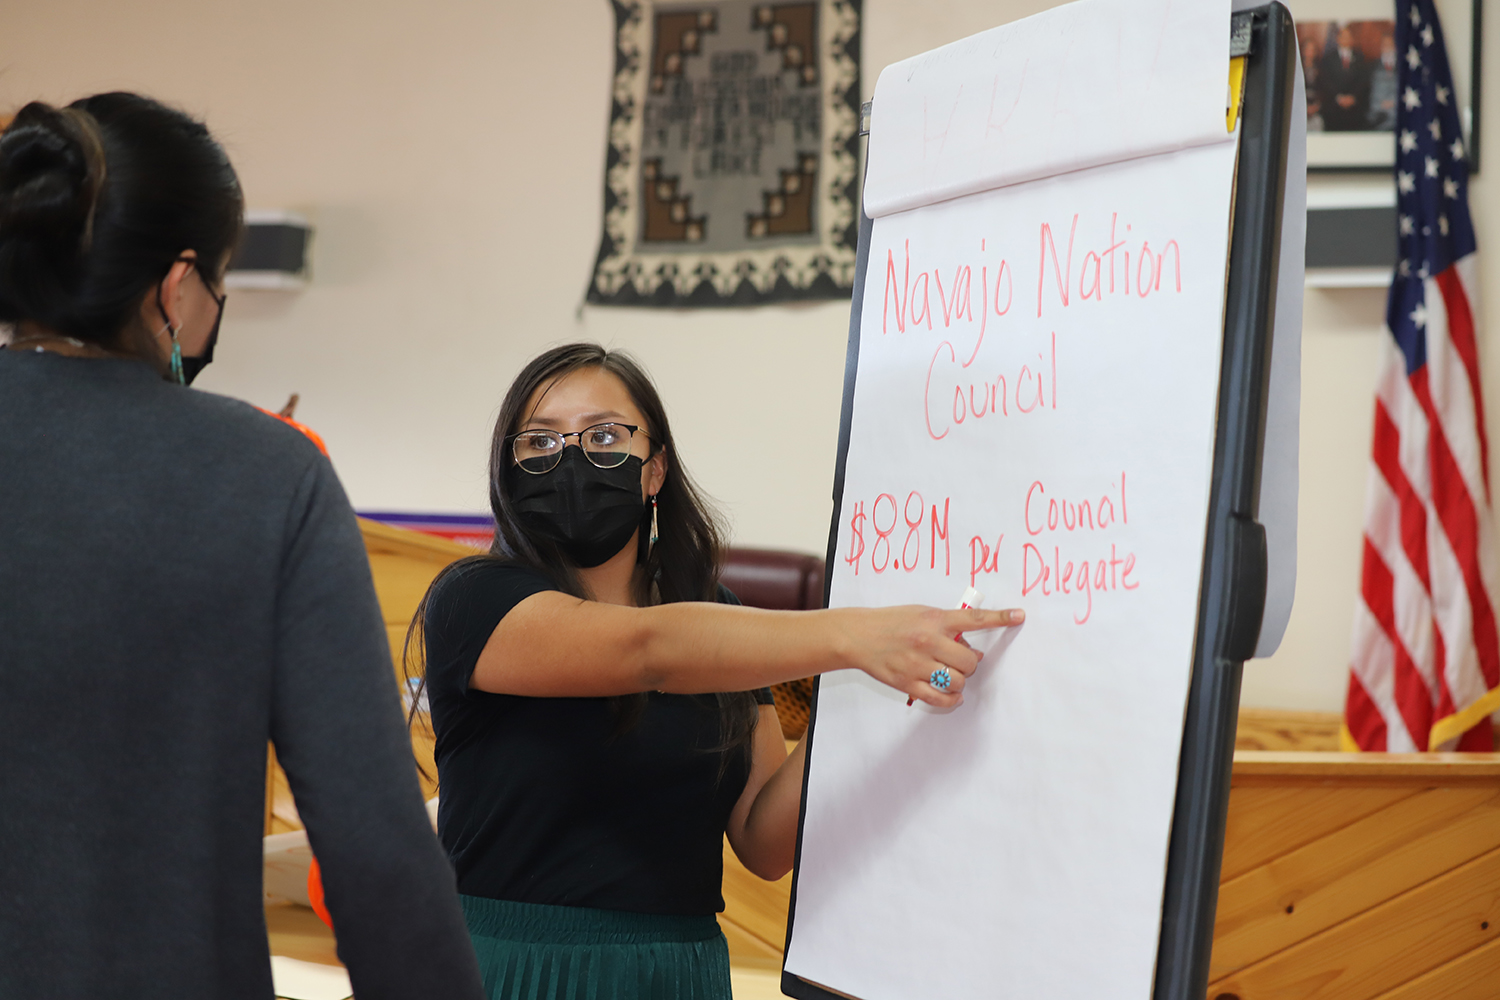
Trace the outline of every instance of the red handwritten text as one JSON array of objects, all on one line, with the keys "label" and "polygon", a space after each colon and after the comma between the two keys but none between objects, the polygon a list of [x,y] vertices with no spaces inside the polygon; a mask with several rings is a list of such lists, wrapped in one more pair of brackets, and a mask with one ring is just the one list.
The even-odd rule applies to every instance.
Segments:
[{"label": "red handwritten text", "polygon": [[[1091,496],[1071,501],[1048,496],[1044,484],[1039,480],[1033,482],[1027,490],[1024,508],[1024,518],[1028,534],[1035,536],[1047,531],[1103,530],[1118,521],[1128,525],[1128,505],[1126,491],[1126,474],[1122,471],[1118,485],[1111,483],[1110,487],[1095,500]],[[1117,508],[1115,498],[1119,501]]]},{"label": "red handwritten text", "polygon": [[[950,497],[928,508],[920,492],[913,490],[908,493],[904,503],[899,503],[893,493],[880,493],[866,512],[865,500],[854,501],[849,520],[849,547],[844,559],[857,576],[863,564],[878,574],[891,570],[916,571],[921,560],[924,532],[928,540],[928,570],[936,570],[939,557],[938,542],[942,542],[943,574],[951,576],[951,555],[948,535],[949,529]],[[874,541],[866,545],[865,527],[873,529]],[[906,529],[904,535],[896,535],[902,526]]]},{"label": "red handwritten text", "polygon": [[1061,558],[1060,546],[1053,546],[1052,561],[1049,565],[1045,552],[1030,541],[1022,544],[1022,596],[1028,596],[1035,590],[1046,596],[1069,594],[1083,594],[1085,599],[1082,616],[1075,612],[1072,618],[1076,624],[1086,624],[1092,615],[1094,593],[1121,589],[1134,590],[1140,585],[1138,580],[1132,581],[1131,576],[1135,570],[1136,558],[1133,553],[1118,554],[1116,544],[1110,543],[1108,560],[1101,556],[1095,564],[1089,557],[1077,562]]},{"label": "red handwritten text", "polygon": [[932,440],[942,440],[954,425],[959,425],[972,418],[977,420],[990,416],[1021,415],[1058,408],[1058,355],[1056,333],[1051,333],[1047,353],[1036,352],[1035,368],[1029,361],[1011,370],[1009,378],[1004,372],[978,381],[963,374],[967,365],[957,366],[956,353],[951,343],[945,340],[938,345],[929,364],[924,389],[924,406],[927,432]]},{"label": "red handwritten text", "polygon": [[1132,269],[1132,249],[1129,238],[1131,227],[1128,223],[1118,239],[1118,213],[1111,213],[1108,241],[1101,250],[1086,250],[1079,261],[1076,286],[1074,282],[1074,254],[1079,218],[1075,213],[1069,226],[1064,252],[1060,255],[1052,226],[1047,223],[1040,224],[1037,294],[1037,318],[1042,316],[1049,275],[1059,304],[1064,308],[1069,307],[1075,293],[1079,301],[1103,302],[1106,295],[1115,295],[1119,289],[1127,298],[1133,293],[1143,299],[1154,293],[1170,290],[1178,293],[1182,291],[1181,251],[1176,239],[1164,239],[1155,250],[1147,239],[1133,249],[1135,263]]}]

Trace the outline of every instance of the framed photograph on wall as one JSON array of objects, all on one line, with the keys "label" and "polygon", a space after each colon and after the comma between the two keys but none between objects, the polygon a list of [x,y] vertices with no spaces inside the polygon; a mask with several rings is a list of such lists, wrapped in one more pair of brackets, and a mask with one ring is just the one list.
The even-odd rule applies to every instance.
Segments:
[{"label": "framed photograph on wall", "polygon": [[[1396,139],[1394,131],[1400,62],[1406,54],[1396,51],[1394,0],[1303,0],[1295,9],[1297,37],[1307,86],[1308,166],[1313,171],[1390,171],[1394,167]],[[1471,173],[1478,171],[1478,150],[1482,0],[1435,0],[1462,120]]]}]

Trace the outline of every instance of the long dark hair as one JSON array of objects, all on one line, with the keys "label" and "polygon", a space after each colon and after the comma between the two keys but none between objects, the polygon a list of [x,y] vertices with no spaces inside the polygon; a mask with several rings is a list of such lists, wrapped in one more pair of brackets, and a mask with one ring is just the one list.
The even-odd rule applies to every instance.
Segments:
[{"label": "long dark hair", "polygon": [[242,231],[243,200],[239,182],[227,156],[202,123],[146,97],[128,93],[107,93],[85,98],[60,109],[36,101],[23,107],[0,137],[0,324],[27,321],[96,345],[153,358],[148,332],[136,321],[143,296],[164,277],[185,249],[196,251],[201,272],[214,278]]},{"label": "long dark hair", "polygon": [[[531,361],[515,378],[502,402],[492,438],[489,466],[490,500],[497,527],[490,554],[458,560],[441,571],[424,596],[406,635],[403,664],[411,699],[408,723],[416,725],[426,681],[424,666],[414,654],[422,649],[432,596],[444,581],[479,564],[498,560],[525,566],[548,577],[565,593],[588,600],[575,564],[557,544],[526,532],[507,489],[506,471],[512,463],[508,437],[520,429],[528,401],[540,387],[584,368],[598,368],[618,378],[643,416],[653,451],[664,450],[668,458],[665,480],[656,496],[659,540],[652,546],[644,529],[638,533],[638,561],[643,571],[636,575],[636,603],[641,606],[688,601],[716,601],[724,551],[722,518],[690,478],[677,455],[665,408],[651,378],[629,354],[590,343],[575,343],[550,349]],[[731,752],[750,748],[759,713],[753,695],[741,692],[717,694],[722,742],[711,750],[722,753],[721,778]],[[639,719],[649,697],[642,693],[612,698],[622,733]]]}]

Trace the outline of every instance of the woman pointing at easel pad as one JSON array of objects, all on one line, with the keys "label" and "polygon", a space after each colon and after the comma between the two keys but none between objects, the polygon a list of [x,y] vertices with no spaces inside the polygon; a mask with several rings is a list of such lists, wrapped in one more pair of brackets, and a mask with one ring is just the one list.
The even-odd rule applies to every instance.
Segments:
[{"label": "woman pointing at easel pad", "polygon": [[[980,658],[960,633],[1018,624],[1020,611],[948,611],[923,607],[776,612],[745,608],[717,582],[723,547],[715,516],[682,467],[661,400],[646,373],[624,354],[576,343],[541,354],[518,375],[502,403],[491,450],[491,503],[498,523],[494,554],[456,562],[433,583],[419,611],[408,653],[423,649],[440,784],[439,831],[455,867],[468,925],[491,997],[561,1000],[586,997],[729,1000],[728,953],[713,914],[720,910],[723,837],[748,869],[766,879],[780,878],[793,864],[804,755],[802,744],[788,757],[767,686],[836,669],[855,669],[941,710],[956,707]],[[754,420],[724,421],[725,448],[754,431]]]}]

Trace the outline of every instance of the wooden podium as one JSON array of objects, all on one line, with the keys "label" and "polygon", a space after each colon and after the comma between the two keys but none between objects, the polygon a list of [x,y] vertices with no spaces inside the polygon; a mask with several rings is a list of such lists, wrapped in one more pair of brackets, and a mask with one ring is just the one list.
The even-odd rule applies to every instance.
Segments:
[{"label": "wooden podium", "polygon": [[1500,754],[1368,754],[1241,752],[1236,754],[1210,976],[1210,997],[1242,1000],[1475,998],[1500,996]]},{"label": "wooden podium", "polygon": [[[1241,716],[1239,745],[1268,748],[1238,751],[1235,756],[1208,997],[1214,1000],[1486,1000],[1500,996],[1500,754],[1341,754],[1318,749],[1336,745],[1336,721],[1316,714],[1244,711]],[[399,658],[408,623],[430,581],[442,567],[474,550],[440,539],[366,521],[361,523],[394,656]],[[726,844],[722,925],[736,965],[773,969],[780,967],[791,878],[766,883],[740,865]],[[267,806],[267,832],[296,828],[296,817],[283,778],[274,766]],[[420,730],[412,737],[415,755],[433,775],[431,737]],[[1087,961],[1087,932],[1080,934],[1079,960]]]}]

